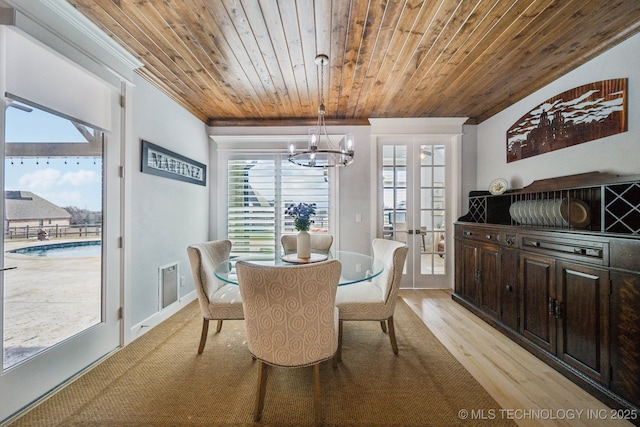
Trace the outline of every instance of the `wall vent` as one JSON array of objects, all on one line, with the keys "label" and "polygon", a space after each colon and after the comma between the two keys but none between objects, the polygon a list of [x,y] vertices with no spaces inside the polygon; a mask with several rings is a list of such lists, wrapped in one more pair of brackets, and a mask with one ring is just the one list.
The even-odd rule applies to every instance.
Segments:
[{"label": "wall vent", "polygon": [[179,262],[174,263],[159,267],[159,294],[160,310],[161,310],[178,300],[178,292]]}]

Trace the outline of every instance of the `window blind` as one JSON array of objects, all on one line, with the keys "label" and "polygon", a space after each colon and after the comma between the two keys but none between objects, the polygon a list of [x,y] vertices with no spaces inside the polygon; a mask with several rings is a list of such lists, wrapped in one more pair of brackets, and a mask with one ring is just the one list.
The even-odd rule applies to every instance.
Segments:
[{"label": "window blind", "polygon": [[281,250],[280,237],[287,233],[297,233],[294,227],[292,218],[285,215],[286,206],[293,203],[316,203],[317,211],[313,218],[311,232],[330,232],[329,217],[330,200],[328,177],[322,169],[303,168],[292,164],[283,156],[275,155],[268,158],[264,156],[251,160],[230,159],[227,164],[228,182],[228,212],[227,216],[228,236],[232,243],[232,254],[270,254]]},{"label": "window blind", "polygon": [[109,85],[78,66],[31,39],[20,34],[15,30],[7,28],[2,34],[4,34],[6,58],[6,92],[75,119],[99,129],[109,131],[112,127],[112,107],[117,94]]}]

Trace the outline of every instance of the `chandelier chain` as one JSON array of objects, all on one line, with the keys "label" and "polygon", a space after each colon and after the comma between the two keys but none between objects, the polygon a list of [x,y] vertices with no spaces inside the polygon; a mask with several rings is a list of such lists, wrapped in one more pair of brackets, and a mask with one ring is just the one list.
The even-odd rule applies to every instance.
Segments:
[{"label": "chandelier chain", "polygon": [[[326,112],[324,94],[324,67],[328,62],[328,55],[320,54],[316,56],[315,63],[320,69],[319,101],[317,127],[309,129],[308,149],[297,153],[294,143],[289,144],[289,161],[302,166],[316,168],[322,168],[346,166],[352,163],[354,158],[353,139],[353,135],[349,134],[343,136],[337,149],[333,145],[327,131],[325,120],[325,114]],[[320,144],[323,135],[326,140],[327,148],[322,148]]]}]

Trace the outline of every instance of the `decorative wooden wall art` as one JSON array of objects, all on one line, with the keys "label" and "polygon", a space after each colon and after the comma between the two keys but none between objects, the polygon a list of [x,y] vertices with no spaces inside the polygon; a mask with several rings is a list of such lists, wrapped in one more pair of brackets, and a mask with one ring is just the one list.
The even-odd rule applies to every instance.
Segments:
[{"label": "decorative wooden wall art", "polygon": [[566,91],[542,103],[518,120],[507,132],[507,162],[511,162],[627,131],[627,79],[613,79],[595,82]]},{"label": "decorative wooden wall art", "polygon": [[206,186],[206,172],[207,166],[201,163],[161,147],[142,139],[141,172],[172,179],[191,183],[199,185]]}]

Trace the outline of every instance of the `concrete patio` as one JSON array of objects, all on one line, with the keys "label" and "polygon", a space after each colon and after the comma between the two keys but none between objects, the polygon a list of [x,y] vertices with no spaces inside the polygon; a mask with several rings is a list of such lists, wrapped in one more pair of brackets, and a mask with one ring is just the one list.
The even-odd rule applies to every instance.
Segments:
[{"label": "concrete patio", "polygon": [[45,244],[97,240],[93,238],[58,239],[49,241],[25,240],[6,240],[5,245],[4,268],[18,267],[14,269],[4,271],[4,296],[3,365],[4,369],[76,334],[101,321],[101,257],[49,258],[10,253],[14,249]]}]

